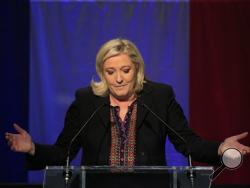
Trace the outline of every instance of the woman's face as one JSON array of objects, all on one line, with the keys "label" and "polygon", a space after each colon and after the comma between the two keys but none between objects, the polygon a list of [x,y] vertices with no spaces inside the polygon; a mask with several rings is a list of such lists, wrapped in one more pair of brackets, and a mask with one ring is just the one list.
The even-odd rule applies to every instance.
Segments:
[{"label": "woman's face", "polygon": [[133,62],[132,62],[127,54],[121,54],[116,56],[115,56],[108,59],[104,62],[103,69],[104,73],[103,71],[104,78],[106,81],[111,95],[117,99],[120,100],[128,100],[134,93],[134,89],[136,77],[136,68]]}]

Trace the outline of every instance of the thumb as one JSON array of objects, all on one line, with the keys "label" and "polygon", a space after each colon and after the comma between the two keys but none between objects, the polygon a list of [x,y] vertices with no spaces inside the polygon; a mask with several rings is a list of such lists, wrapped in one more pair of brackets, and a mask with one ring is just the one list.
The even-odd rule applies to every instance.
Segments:
[{"label": "thumb", "polygon": [[16,131],[21,134],[26,134],[27,132],[18,125],[19,124],[14,123],[13,125]]},{"label": "thumb", "polygon": [[234,136],[235,140],[239,140],[245,138],[248,134],[248,132],[244,132],[240,134]]}]

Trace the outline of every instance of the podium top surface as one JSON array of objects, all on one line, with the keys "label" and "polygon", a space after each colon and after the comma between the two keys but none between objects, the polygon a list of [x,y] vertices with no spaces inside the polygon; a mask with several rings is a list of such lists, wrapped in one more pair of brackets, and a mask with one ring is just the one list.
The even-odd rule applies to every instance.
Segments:
[{"label": "podium top surface", "polygon": [[[152,172],[156,171],[160,172],[161,171],[176,172],[189,171],[191,170],[199,172],[210,172],[210,173],[215,170],[213,168],[212,166],[196,166],[192,167],[186,166],[136,166],[132,167],[116,166],[115,167],[109,166],[70,166],[69,168],[74,171],[93,171],[93,172],[97,171],[108,172],[112,171],[112,172],[116,171],[125,172]],[[60,171],[65,169],[65,166],[46,166],[45,170],[58,170]]]}]

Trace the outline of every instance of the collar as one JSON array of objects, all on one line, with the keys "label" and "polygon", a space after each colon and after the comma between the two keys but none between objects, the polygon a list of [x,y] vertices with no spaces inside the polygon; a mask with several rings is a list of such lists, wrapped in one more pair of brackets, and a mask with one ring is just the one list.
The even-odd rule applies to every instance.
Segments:
[{"label": "collar", "polygon": [[[143,86],[143,90],[138,94],[137,101],[138,101],[137,108],[137,116],[136,127],[139,129],[142,125],[142,123],[146,116],[148,112],[148,110],[143,107],[143,103],[150,107],[151,107],[153,103],[153,99],[150,94],[153,90],[153,88],[151,85],[150,81],[146,81]],[[103,125],[106,127],[110,126],[110,101],[109,96],[104,96],[106,97],[98,97],[96,101],[95,99],[95,108],[99,108],[97,107],[104,104],[104,106],[99,110],[98,115],[99,116],[101,120]]]}]

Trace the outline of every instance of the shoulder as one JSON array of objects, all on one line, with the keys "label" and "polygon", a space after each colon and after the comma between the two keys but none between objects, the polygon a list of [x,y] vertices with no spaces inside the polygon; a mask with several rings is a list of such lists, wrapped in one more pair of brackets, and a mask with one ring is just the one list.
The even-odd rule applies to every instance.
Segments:
[{"label": "shoulder", "polygon": [[174,92],[172,86],[168,84],[155,82],[151,81],[146,81],[146,84],[145,82],[143,90],[146,92],[151,92],[156,95],[174,96]]},{"label": "shoulder", "polygon": [[75,95],[76,99],[84,97],[93,97],[94,95],[92,90],[90,86],[87,87],[83,88],[81,88],[77,89],[75,93]]},{"label": "shoulder", "polygon": [[75,93],[75,103],[80,104],[88,105],[92,106],[94,105],[98,105],[102,103],[106,102],[107,98],[108,97],[103,97],[95,95],[93,92],[92,88],[89,85],[88,87],[82,88],[77,89]]},{"label": "shoulder", "polygon": [[171,90],[172,88],[172,86],[168,84],[156,82],[150,81],[146,81],[145,85],[147,85],[155,89],[156,89]]}]

